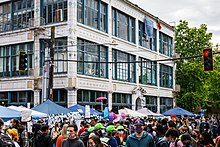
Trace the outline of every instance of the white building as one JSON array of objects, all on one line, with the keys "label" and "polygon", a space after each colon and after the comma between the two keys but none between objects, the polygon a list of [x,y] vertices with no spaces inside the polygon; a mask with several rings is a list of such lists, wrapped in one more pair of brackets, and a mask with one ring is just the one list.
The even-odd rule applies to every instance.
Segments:
[{"label": "white building", "polygon": [[[42,102],[42,76],[45,71],[43,67],[45,56],[48,52],[48,40],[51,36],[51,26],[55,26],[55,56],[54,93],[53,101],[65,106],[70,106],[77,103],[84,105],[89,105],[94,108],[100,109],[100,102],[95,99],[101,96],[107,97],[103,104],[114,110],[124,107],[135,109],[146,107],[156,112],[162,112],[175,106],[172,94],[175,86],[175,65],[173,61],[157,61],[163,59],[172,59],[174,52],[174,28],[151,14],[132,3],[126,0],[12,0],[1,0],[0,5],[0,103],[10,105],[25,105],[30,102],[32,107]],[[26,72],[20,72],[18,69],[18,54],[22,49],[28,53],[28,68]],[[147,37],[145,30],[145,17],[149,20],[153,21],[153,37]],[[161,25],[161,29],[158,28],[158,20]]]}]

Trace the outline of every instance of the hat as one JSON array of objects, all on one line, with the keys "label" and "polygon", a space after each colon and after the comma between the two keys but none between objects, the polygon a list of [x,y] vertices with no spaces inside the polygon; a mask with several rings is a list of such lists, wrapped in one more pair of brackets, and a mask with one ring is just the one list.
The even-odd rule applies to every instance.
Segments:
[{"label": "hat", "polygon": [[171,117],[172,118],[176,118],[176,115],[175,114],[171,114],[170,118]]},{"label": "hat", "polygon": [[101,129],[106,128],[100,123],[99,123],[95,125],[95,129]]},{"label": "hat", "polygon": [[134,125],[137,126],[143,126],[144,124],[142,120],[138,119],[139,120],[136,120]]},{"label": "hat", "polygon": [[107,133],[108,132],[116,130],[114,126],[115,125],[109,125],[106,129]]},{"label": "hat", "polygon": [[117,127],[117,130],[124,130],[124,127],[120,125],[120,126]]},{"label": "hat", "polygon": [[90,127],[88,130],[89,134],[90,133],[96,128],[94,127]]}]

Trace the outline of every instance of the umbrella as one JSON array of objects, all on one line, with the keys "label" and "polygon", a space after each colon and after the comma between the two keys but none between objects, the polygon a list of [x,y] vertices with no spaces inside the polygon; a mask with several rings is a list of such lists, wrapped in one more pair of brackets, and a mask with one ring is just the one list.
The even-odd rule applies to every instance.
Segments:
[{"label": "umbrella", "polygon": [[108,98],[104,97],[99,97],[95,99],[98,101],[106,100]]},{"label": "umbrella", "polygon": [[96,98],[96,100],[101,102],[101,111],[103,111],[103,100],[106,100],[108,98],[104,97],[100,97]]}]

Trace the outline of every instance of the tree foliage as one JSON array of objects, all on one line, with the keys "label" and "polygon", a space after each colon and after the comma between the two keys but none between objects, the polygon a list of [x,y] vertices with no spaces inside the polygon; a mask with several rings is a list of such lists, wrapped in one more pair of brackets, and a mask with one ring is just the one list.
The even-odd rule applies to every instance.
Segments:
[{"label": "tree foliage", "polygon": [[[202,56],[200,57],[182,60],[177,60],[176,73],[176,84],[179,84],[181,88],[180,93],[176,95],[177,101],[177,105],[186,109],[190,111],[194,111],[197,106],[201,106],[201,107],[205,108],[207,104],[207,101],[211,98],[209,97],[216,94],[210,91],[210,86],[214,84],[210,80],[214,80],[217,73],[213,72],[214,73],[208,73],[203,70]],[[187,21],[180,21],[180,24],[176,27],[175,36],[175,50],[177,54],[181,57],[185,57],[202,55],[202,51],[203,48],[212,46],[211,41],[212,33],[207,33],[207,25],[203,24],[198,28],[190,28]],[[219,82],[218,86],[220,84],[220,80]]]}]

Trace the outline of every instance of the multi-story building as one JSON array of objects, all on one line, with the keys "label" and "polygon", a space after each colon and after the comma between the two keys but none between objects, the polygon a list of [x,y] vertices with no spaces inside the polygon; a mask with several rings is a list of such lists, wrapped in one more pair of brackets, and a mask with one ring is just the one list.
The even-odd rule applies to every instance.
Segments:
[{"label": "multi-story building", "polygon": [[[0,103],[7,105],[25,105],[30,102],[32,107],[42,102],[43,75],[46,70],[44,64],[49,60],[47,60],[51,45],[49,42],[51,37],[51,27],[55,25],[55,51],[54,56],[55,62],[54,66],[53,97],[53,101],[61,105],[68,107],[77,103],[84,105],[89,105],[93,108],[100,109],[100,102],[95,99],[101,95],[108,99],[103,101],[105,106],[115,110],[125,107],[136,109],[146,107],[155,112],[163,112],[174,106],[173,92],[175,83],[175,65],[173,61],[159,61],[162,59],[172,59],[174,52],[174,28],[153,15],[127,0],[1,0],[0,5]],[[26,51],[28,55],[27,71],[19,71],[18,62],[19,51]],[[151,37],[145,31],[150,28],[153,33]],[[149,27],[145,22],[146,18],[153,26]],[[161,26],[158,29],[158,22]]]}]

